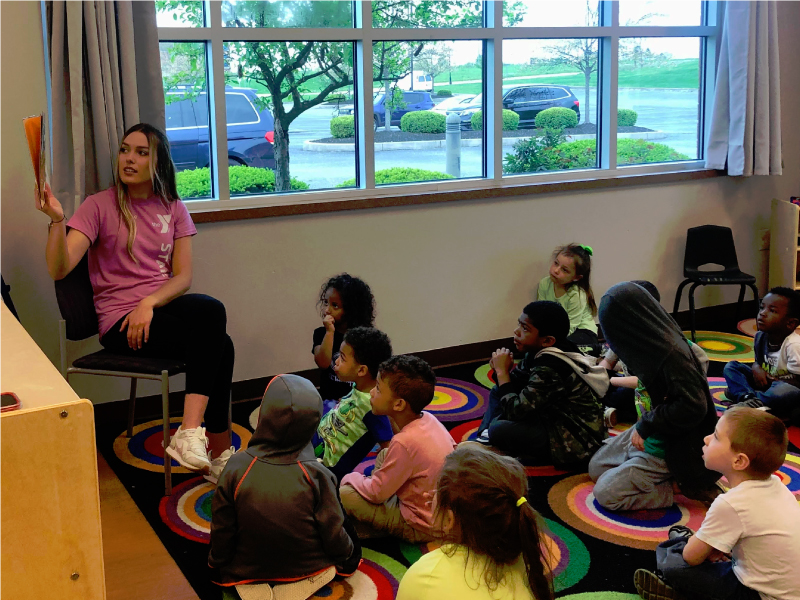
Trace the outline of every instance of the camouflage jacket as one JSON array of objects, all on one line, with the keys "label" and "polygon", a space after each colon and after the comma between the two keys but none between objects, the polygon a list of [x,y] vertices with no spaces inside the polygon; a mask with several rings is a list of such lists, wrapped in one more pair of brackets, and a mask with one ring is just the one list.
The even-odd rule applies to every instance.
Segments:
[{"label": "camouflage jacket", "polygon": [[518,366],[510,372],[511,382],[497,388],[503,413],[502,418],[514,421],[543,420],[548,433],[552,457],[557,464],[567,465],[587,461],[599,447],[608,434],[604,425],[602,404],[593,391],[565,361],[551,356],[542,356],[535,360],[529,352]]}]

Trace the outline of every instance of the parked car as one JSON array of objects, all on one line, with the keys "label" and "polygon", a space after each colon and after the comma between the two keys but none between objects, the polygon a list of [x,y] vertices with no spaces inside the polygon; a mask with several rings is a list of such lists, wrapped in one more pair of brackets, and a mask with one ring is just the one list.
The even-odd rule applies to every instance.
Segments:
[{"label": "parked car", "polygon": [[[403,100],[406,104],[405,108],[392,110],[391,115],[391,125],[399,127],[402,116],[409,112],[429,110],[433,109],[435,105],[429,92],[403,91]],[[385,121],[385,93],[379,93],[375,98],[373,103],[374,123],[376,129],[384,125]]]},{"label": "parked car", "polygon": [[[538,113],[551,107],[566,107],[575,111],[580,122],[580,111],[579,102],[568,86],[563,86],[531,84],[532,85],[520,85],[504,88],[503,95],[503,108],[516,112],[520,117],[519,128],[535,127],[535,118]],[[461,129],[471,129],[471,118],[474,113],[483,109],[483,101],[482,94],[478,94],[471,103],[462,109],[454,109],[449,112],[455,112],[461,116]]]},{"label": "parked car", "polygon": [[[258,110],[256,102],[256,90],[249,88],[237,88],[226,86],[225,98],[227,120],[228,164],[275,169],[274,144],[274,119],[268,109]],[[209,140],[208,98],[205,90],[193,95],[188,91],[168,92],[167,99],[174,99],[166,105],[166,132],[170,143],[172,157],[178,171],[208,166],[210,161]]]},{"label": "parked car", "polygon": [[476,95],[459,95],[448,98],[439,103],[432,109],[433,111],[445,115],[457,111],[466,107],[472,102]]}]

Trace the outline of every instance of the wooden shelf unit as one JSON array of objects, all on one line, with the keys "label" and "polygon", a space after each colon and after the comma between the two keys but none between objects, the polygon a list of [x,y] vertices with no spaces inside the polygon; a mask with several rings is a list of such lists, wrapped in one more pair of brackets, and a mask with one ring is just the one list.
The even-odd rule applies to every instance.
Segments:
[{"label": "wooden shelf unit", "polygon": [[800,253],[800,206],[781,200],[773,199],[771,216],[770,233],[769,287],[784,286],[800,291],[800,277],[798,273],[798,253]]}]

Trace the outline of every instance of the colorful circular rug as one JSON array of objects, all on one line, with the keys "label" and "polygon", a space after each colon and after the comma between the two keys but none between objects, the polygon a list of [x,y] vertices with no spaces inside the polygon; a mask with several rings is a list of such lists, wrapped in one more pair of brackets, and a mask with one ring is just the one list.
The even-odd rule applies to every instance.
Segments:
[{"label": "colorful circular rug", "polygon": [[608,434],[612,437],[619,435],[630,428],[634,424],[628,423],[619,422],[613,427],[608,429]]},{"label": "colorful circular rug", "polygon": [[488,401],[488,392],[483,388],[477,385],[454,379],[438,378],[433,400],[426,409],[441,421],[460,421],[482,417],[486,409]]},{"label": "colorful circular rug", "polygon": [[407,568],[395,560],[384,554],[367,548],[363,548],[363,560],[358,570],[353,576],[341,581],[333,581],[322,588],[308,600],[348,600],[354,598],[361,600],[395,600],[399,584]]},{"label": "colorful circular rug", "polygon": [[[543,547],[554,576],[554,590],[558,592],[568,588],[579,582],[588,572],[590,564],[590,556],[587,549],[577,536],[568,529],[554,521],[547,519],[543,519],[546,525],[546,530],[544,534]],[[412,565],[425,554],[442,546],[439,542],[431,542],[418,545],[401,542],[400,548],[403,555]]]},{"label": "colorful circular rug", "polygon": [[159,505],[159,513],[162,520],[171,531],[189,540],[201,543],[209,543],[211,515],[211,500],[217,487],[202,477],[196,477],[174,486],[172,495],[163,497]]},{"label": "colorful circular rug", "polygon": [[[724,362],[735,360],[745,362],[754,362],[753,345],[753,339],[749,337],[726,333],[709,331],[696,331],[696,343],[703,348],[711,361]],[[683,331],[687,339],[691,341],[691,331]]]},{"label": "colorful circular rug", "polygon": [[793,494],[800,503],[800,454],[796,454],[788,451],[784,463],[776,473],[775,473]]},{"label": "colorful circular rug", "polygon": [[709,387],[715,406],[718,416],[721,416],[732,404],[725,394],[727,387],[726,380],[722,377],[709,377],[708,379]]},{"label": "colorful circular rug", "polygon": [[[493,388],[496,384],[496,377],[494,371],[488,362],[475,370],[474,377],[480,384],[489,389]],[[515,360],[515,365],[519,364],[520,360]]]},{"label": "colorful circular rug", "polygon": [[559,600],[640,600],[640,596],[637,594],[632,594],[617,592],[601,591],[599,592],[586,592],[577,594],[573,594],[560,597]]},{"label": "colorful circular rug", "polygon": [[789,440],[796,448],[800,449],[800,427],[796,426],[790,426],[788,429],[788,434]]},{"label": "colorful circular rug", "polygon": [[377,453],[376,451],[372,451],[355,467],[354,471],[358,472],[367,477],[371,475],[374,469]]},{"label": "colorful circular rug", "polygon": [[[134,426],[132,435],[129,439],[125,430],[114,441],[113,448],[116,455],[122,462],[134,467],[149,471],[163,473],[164,458],[162,420],[159,419]],[[246,448],[251,436],[250,432],[235,422],[232,426],[232,445],[237,449]],[[179,474],[193,473],[171,459],[172,473]],[[170,428],[171,436],[175,434],[181,422],[181,418],[175,417],[170,419]]]},{"label": "colorful circular rug", "polygon": [[737,325],[737,329],[742,333],[750,337],[755,337],[757,330],[757,324],[755,318],[751,318],[740,321]]},{"label": "colorful circular rug", "polygon": [[648,510],[611,512],[605,509],[597,503],[592,493],[594,484],[586,473],[566,478],[553,486],[548,495],[548,501],[555,514],[573,528],[599,539],[619,545],[652,551],[662,541],[667,540],[669,528],[674,525],[686,525],[696,530],[702,522],[707,508],[701,503],[677,495],[675,504],[668,508]]},{"label": "colorful circular rug", "polygon": [[456,443],[460,443],[464,441],[473,440],[477,437],[477,431],[481,423],[481,419],[476,419],[459,425],[452,429],[450,433]]}]

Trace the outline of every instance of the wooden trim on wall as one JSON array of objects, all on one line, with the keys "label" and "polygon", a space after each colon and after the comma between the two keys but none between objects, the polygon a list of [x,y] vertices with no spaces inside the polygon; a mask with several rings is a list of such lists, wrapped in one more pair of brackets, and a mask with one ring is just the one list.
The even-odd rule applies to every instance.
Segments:
[{"label": "wooden trim on wall", "polygon": [[723,171],[709,170],[696,170],[667,173],[621,176],[612,178],[557,182],[547,182],[519,185],[506,185],[502,187],[406,194],[379,196],[372,198],[303,203],[247,208],[198,210],[191,213],[194,224],[301,215],[389,207],[393,207],[500,198],[512,198],[522,196],[631,187],[646,185],[656,185],[713,178],[726,175]]}]

